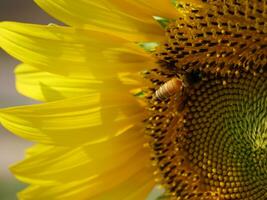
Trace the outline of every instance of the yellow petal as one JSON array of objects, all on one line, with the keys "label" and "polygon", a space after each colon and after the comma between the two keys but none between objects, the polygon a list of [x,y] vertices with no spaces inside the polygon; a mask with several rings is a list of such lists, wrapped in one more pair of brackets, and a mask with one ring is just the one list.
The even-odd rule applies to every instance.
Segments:
[{"label": "yellow petal", "polygon": [[40,144],[34,144],[34,145],[25,150],[25,157],[27,158],[32,157],[38,155],[39,155],[44,152],[49,150],[50,149],[54,147],[55,146],[50,145]]},{"label": "yellow petal", "polygon": [[[137,171],[130,171],[127,166],[122,166],[122,168],[118,170],[112,171],[104,177],[103,176],[99,176],[95,183],[91,183],[92,181],[90,180],[64,184],[48,187],[35,185],[27,188],[27,189],[19,194],[19,199],[24,200],[33,200],[31,199],[45,200],[49,199],[50,200],[91,200],[130,200],[145,199],[154,186],[152,172],[151,174],[151,169],[144,169]],[[119,179],[120,176],[125,177],[126,180],[123,181]],[[143,161],[139,159],[135,161]],[[134,163],[129,163],[130,166]]]},{"label": "yellow petal", "polygon": [[[67,147],[52,147],[44,149],[43,147],[34,148],[38,153],[30,156],[26,159],[12,168],[12,172],[22,181],[34,184],[45,185],[52,185],[69,182],[87,179],[101,173],[117,168],[123,163],[128,162],[130,158],[134,158],[138,153],[139,157],[142,150],[144,154],[148,151],[142,147],[145,142],[143,135],[142,127],[135,126],[130,128],[119,135],[105,141],[93,144],[86,144],[82,146],[73,148]],[[136,165],[132,166],[136,168]]]},{"label": "yellow petal", "polygon": [[[150,16],[160,16],[166,18],[177,18],[178,14],[176,9],[171,0],[107,0],[107,2],[109,2],[114,5],[119,9],[119,11],[123,12],[136,18],[142,19],[148,21],[152,20]],[[131,9],[128,8],[133,8]]]},{"label": "yellow petal", "polygon": [[88,76],[84,77],[67,76],[63,75],[46,72],[44,71],[26,64],[22,64],[17,67],[15,71],[16,77],[16,86],[18,91],[23,94],[29,97],[42,101],[52,101],[69,97],[83,96],[90,95],[100,95],[105,96],[112,91],[116,92],[117,91],[124,93],[125,95],[129,94],[129,91],[143,86],[141,78],[139,74],[135,73],[118,73],[118,77],[107,78],[97,79]]},{"label": "yellow petal", "polygon": [[115,76],[119,72],[137,72],[154,62],[150,56],[143,52],[143,50],[134,45],[129,44],[127,40],[107,34],[99,32],[82,30],[69,27],[35,25],[10,22],[2,22],[0,25],[0,43],[1,47],[14,57],[23,62],[32,65],[45,71],[48,71],[59,74],[78,76],[96,77],[98,78]]},{"label": "yellow petal", "polygon": [[34,0],[37,4],[51,15],[69,25],[76,27],[80,27],[93,30],[99,30],[123,37],[135,41],[145,41],[162,40],[164,33],[153,19],[152,16],[173,17],[177,16],[174,8],[169,0],[158,0],[154,1],[150,0],[145,1],[141,0],[137,1],[133,0],[106,0],[88,1],[78,0],[74,1],[70,0]]},{"label": "yellow petal", "polygon": [[68,145],[78,145],[87,142],[94,142],[112,137],[119,134],[133,125],[142,121],[144,113],[144,109],[137,103],[133,97],[125,95],[119,92],[111,92],[110,95],[104,96],[97,95],[93,96],[86,96],[68,99],[44,104],[18,107],[4,109],[0,111],[0,120],[3,125],[12,132],[29,140],[47,144]]},{"label": "yellow petal", "polygon": [[[153,170],[150,166],[149,155],[149,150],[143,147],[145,140],[141,131],[142,127],[135,126],[110,140],[95,144],[86,145],[73,149],[65,147],[55,147],[45,148],[41,147],[41,152],[30,157],[12,168],[13,173],[21,180],[35,185],[21,193],[21,199],[60,199],[64,200],[71,199],[133,199],[144,199],[153,186]],[[35,147],[35,152],[39,149]]]}]

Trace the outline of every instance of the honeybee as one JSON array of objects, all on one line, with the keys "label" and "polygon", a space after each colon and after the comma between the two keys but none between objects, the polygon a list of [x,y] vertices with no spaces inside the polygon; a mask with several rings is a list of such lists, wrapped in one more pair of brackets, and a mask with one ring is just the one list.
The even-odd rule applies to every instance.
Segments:
[{"label": "honeybee", "polygon": [[156,89],[155,96],[156,98],[161,100],[166,99],[176,94],[179,96],[181,95],[183,88],[183,81],[177,77],[176,77],[174,78],[173,78],[168,81],[161,86],[160,87],[157,91]]}]

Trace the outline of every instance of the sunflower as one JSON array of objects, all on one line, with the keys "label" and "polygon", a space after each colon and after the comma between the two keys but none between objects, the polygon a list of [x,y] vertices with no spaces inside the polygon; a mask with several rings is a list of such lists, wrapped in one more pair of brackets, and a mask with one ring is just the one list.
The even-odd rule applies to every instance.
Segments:
[{"label": "sunflower", "polygon": [[10,131],[36,144],[26,152],[26,159],[10,168],[18,179],[29,184],[28,188],[18,194],[19,199],[28,200],[81,200],[85,199],[104,200],[144,200],[155,185],[160,185],[166,190],[163,199],[178,200],[257,200],[267,200],[267,42],[267,0],[181,0],[177,1],[165,0],[35,0],[38,5],[52,16],[66,24],[66,26],[51,24],[46,26],[11,22],[0,22],[0,44],[3,49],[22,62],[15,70],[17,88],[19,92],[31,98],[46,102],[40,104],[1,109],[0,114],[0,122]]}]

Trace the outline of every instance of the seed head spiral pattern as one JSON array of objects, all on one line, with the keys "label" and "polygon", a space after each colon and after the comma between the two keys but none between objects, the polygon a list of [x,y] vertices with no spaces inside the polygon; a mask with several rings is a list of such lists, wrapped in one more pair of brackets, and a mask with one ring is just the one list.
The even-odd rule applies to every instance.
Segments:
[{"label": "seed head spiral pattern", "polygon": [[[247,200],[267,200],[267,194],[267,56],[267,0],[196,0],[189,3],[185,1],[177,1],[177,9],[181,14],[180,18],[170,22],[166,27],[166,42],[158,47],[154,53],[160,66],[145,73],[145,77],[152,82],[147,94],[150,115],[145,121],[147,134],[150,139],[150,146],[152,150],[152,161],[155,167],[156,179],[167,188],[166,199],[219,200],[234,200],[238,199]],[[174,95],[167,99],[157,99],[152,96],[158,88],[169,80],[178,76],[183,78],[185,87],[182,95]]]}]

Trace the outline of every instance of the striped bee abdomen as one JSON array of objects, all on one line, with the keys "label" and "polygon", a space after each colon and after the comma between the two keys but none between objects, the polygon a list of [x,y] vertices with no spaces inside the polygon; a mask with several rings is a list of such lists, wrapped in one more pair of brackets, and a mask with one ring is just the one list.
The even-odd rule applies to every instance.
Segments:
[{"label": "striped bee abdomen", "polygon": [[182,82],[183,81],[177,78],[172,78],[172,79],[163,84],[155,93],[155,97],[158,99],[165,99],[176,94],[179,95],[181,94],[183,86]]}]

